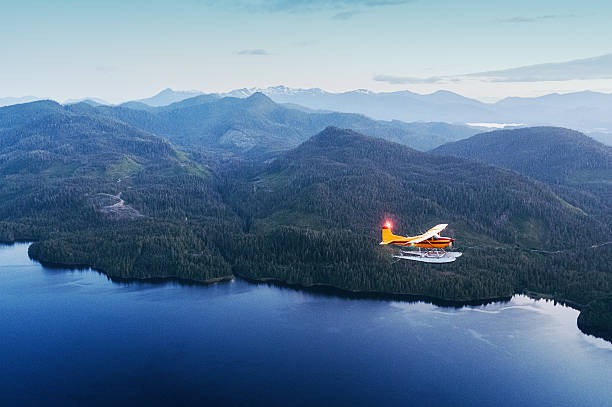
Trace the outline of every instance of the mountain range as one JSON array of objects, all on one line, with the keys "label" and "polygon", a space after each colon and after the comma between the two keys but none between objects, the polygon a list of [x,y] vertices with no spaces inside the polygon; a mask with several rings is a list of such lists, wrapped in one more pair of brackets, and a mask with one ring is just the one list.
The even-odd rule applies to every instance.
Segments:
[{"label": "mountain range", "polygon": [[138,100],[134,102],[142,103],[147,105],[156,107],[161,106],[165,106],[189,98],[201,95],[204,92],[196,91],[176,91],[168,88],[161,91],[155,95],[151,97]]},{"label": "mountain range", "polygon": [[262,93],[255,93],[246,98],[222,97],[211,95],[201,95],[165,106],[155,107],[133,102],[117,106],[95,106],[83,103],[65,107],[70,111],[103,116],[124,122],[164,137],[180,146],[200,147],[234,154],[265,157],[289,150],[330,125],[356,130],[368,135],[394,141],[421,150],[428,150],[449,141],[454,141],[476,134],[479,129],[466,126],[441,123],[412,123],[377,121],[360,114],[308,111],[288,107],[274,102]]},{"label": "mountain range", "polygon": [[[612,144],[612,94],[587,91],[563,94],[554,93],[538,97],[509,97],[494,103],[486,103],[451,92],[442,90],[429,94],[420,94],[408,91],[386,92],[379,93],[366,90],[357,90],[338,93],[328,92],[318,88],[306,89],[298,89],[281,86],[264,88],[244,88],[222,93],[205,94],[210,98],[219,98],[228,97],[245,98],[257,93],[263,93],[276,102],[291,108],[305,111],[359,113],[377,120],[395,120],[407,122],[421,121],[466,124],[488,124],[534,126],[558,126],[571,128],[585,132],[596,139],[609,145]],[[201,91],[176,91],[168,88],[149,98],[126,102],[121,106],[135,109],[146,110],[151,107],[167,106],[180,101],[203,95]],[[0,99],[0,106],[31,101],[34,97]],[[106,104],[99,99],[89,98],[91,104]],[[71,100],[68,104],[76,102]]]},{"label": "mountain range", "polygon": [[430,121],[454,123],[493,123],[530,125],[547,125],[567,127],[594,134],[601,141],[610,142],[612,131],[612,94],[587,91],[563,94],[556,93],[538,97],[509,97],[494,103],[486,103],[475,99],[467,98],[449,91],[438,91],[431,94],[418,94],[410,91],[384,92],[378,93],[366,90],[357,90],[339,93],[328,92],[318,88],[308,89],[296,89],[283,86],[264,88],[245,88],[214,95],[220,97],[228,96],[243,98],[258,92],[265,94],[277,103],[299,105],[310,109],[343,112],[359,113],[378,120],[398,120],[407,122],[422,121]]},{"label": "mountain range", "polygon": [[[431,94],[422,95],[407,91],[378,93],[362,90],[339,93],[332,93],[317,89],[291,89],[284,87],[271,87],[260,91],[280,103],[295,103],[309,108],[360,113],[376,119],[409,121],[438,121],[454,123],[515,123],[525,125],[550,125],[567,127],[589,132],[612,133],[612,94],[608,94],[588,91],[564,94],[551,94],[539,97],[510,97],[494,103],[486,103],[447,91],[438,91]],[[241,90],[240,94],[248,95],[250,90]]]}]

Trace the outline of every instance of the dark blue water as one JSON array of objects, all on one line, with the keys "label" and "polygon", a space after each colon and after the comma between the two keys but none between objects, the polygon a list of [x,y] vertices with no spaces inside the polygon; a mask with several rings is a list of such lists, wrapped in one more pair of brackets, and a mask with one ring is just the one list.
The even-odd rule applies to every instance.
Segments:
[{"label": "dark blue water", "polygon": [[216,404],[239,405],[342,405],[563,406],[612,405],[612,344],[581,334],[576,327],[577,310],[516,295],[510,302],[458,309],[444,308],[422,303],[345,299],[238,281],[210,286],[186,286],[175,283],[113,283],[97,272],[49,269],[27,259],[27,244],[0,247],[0,405],[109,405],[140,404],[157,405]]}]

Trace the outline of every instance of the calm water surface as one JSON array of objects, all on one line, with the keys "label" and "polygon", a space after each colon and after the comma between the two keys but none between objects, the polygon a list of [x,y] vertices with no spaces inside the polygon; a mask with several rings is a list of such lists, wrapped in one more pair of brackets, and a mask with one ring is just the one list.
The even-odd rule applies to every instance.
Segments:
[{"label": "calm water surface", "polygon": [[141,404],[316,405],[597,406],[612,406],[612,344],[580,333],[576,326],[577,310],[516,295],[510,302],[457,309],[439,307],[424,303],[345,299],[238,281],[210,286],[188,286],[175,283],[113,283],[97,272],[49,269],[27,259],[27,243],[0,248],[0,405],[108,405]]}]

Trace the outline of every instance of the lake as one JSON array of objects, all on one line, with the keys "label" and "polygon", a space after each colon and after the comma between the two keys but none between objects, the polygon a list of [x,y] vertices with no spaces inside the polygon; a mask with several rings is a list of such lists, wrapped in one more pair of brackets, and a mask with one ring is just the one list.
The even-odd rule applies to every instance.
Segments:
[{"label": "lake", "polygon": [[115,283],[96,271],[45,268],[27,257],[28,243],[0,247],[0,392],[3,405],[121,405],[128,404],[167,405],[220,404],[231,405],[329,405],[576,406],[612,406],[612,344],[583,334],[576,328],[577,311],[562,305],[517,295],[508,302],[459,308],[439,307],[427,303],[345,298],[238,280],[209,286],[143,282]]}]

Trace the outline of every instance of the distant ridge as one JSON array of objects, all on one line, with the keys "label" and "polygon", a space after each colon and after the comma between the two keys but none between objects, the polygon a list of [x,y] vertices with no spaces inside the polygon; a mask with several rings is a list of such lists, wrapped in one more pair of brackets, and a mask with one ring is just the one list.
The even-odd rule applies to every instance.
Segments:
[{"label": "distant ridge", "polygon": [[[420,94],[406,90],[391,92],[375,92],[363,89],[335,93],[316,88],[305,89],[282,86],[272,86],[265,88],[242,88],[227,92],[208,94],[211,96],[245,98],[257,93],[263,93],[278,103],[302,106],[302,110],[329,111],[363,114],[374,119],[385,120],[399,120],[407,122],[426,121],[453,123],[521,123],[528,126],[539,126],[546,125],[567,127],[594,134],[598,139],[606,141],[611,139],[607,135],[612,133],[612,94],[589,91],[576,92],[564,94],[555,93],[538,97],[509,97],[494,103],[487,103],[446,90],[441,90],[428,94]],[[162,106],[203,93],[198,91],[180,92],[166,89],[154,97],[138,101],[151,106]]]},{"label": "distant ridge", "polygon": [[102,99],[98,98],[84,98],[80,99],[69,99],[63,102],[64,105],[69,105],[79,103],[86,103],[91,105],[93,106],[108,105],[110,104],[106,101]]},{"label": "distant ridge", "polygon": [[41,99],[35,96],[24,96],[22,97],[6,97],[0,98],[0,107],[5,106],[7,106],[15,104],[27,103],[32,102]]},{"label": "distant ridge", "polygon": [[143,99],[137,100],[136,101],[147,105],[156,107],[159,106],[165,106],[189,98],[203,94],[203,92],[197,91],[176,91],[172,89],[168,88],[161,91],[157,94],[151,97]]},{"label": "distant ridge", "polygon": [[[96,113],[122,121],[162,136],[178,145],[212,149],[240,155],[267,157],[292,148],[331,125],[352,129],[370,136],[391,140],[421,150],[428,150],[444,143],[471,136],[479,130],[466,126],[437,123],[409,123],[376,121],[359,114],[311,111],[291,108],[278,104],[262,93],[256,92],[246,98],[228,97],[206,94],[182,100],[166,106],[154,107],[138,102],[131,102],[118,106],[99,106]],[[89,107],[80,104],[69,107],[74,111],[91,112]]]},{"label": "distant ridge", "polygon": [[[576,129],[608,145],[612,145],[612,94],[589,91],[585,91],[562,94],[555,93],[537,97],[509,97],[494,103],[486,103],[445,90],[441,90],[428,94],[420,94],[406,90],[393,92],[375,92],[364,89],[335,93],[316,88],[302,89],[283,86],[275,86],[264,88],[243,88],[221,93],[204,93],[200,91],[178,91],[168,88],[151,97],[127,102],[120,105],[131,109],[147,111],[185,101],[193,105],[198,104],[203,100],[210,101],[227,97],[243,99],[260,92],[277,103],[298,110],[311,113],[336,112],[361,114],[376,120],[396,120],[406,122],[441,122],[453,124],[481,124],[486,127],[489,123],[501,127],[515,123],[524,126],[556,126]],[[0,98],[0,106],[33,101],[36,97],[29,96],[21,98]],[[93,105],[109,105],[104,100],[93,98],[78,100],[67,100],[66,104],[84,102]],[[193,99],[198,96],[204,99]]]},{"label": "distant ridge", "polygon": [[408,122],[423,121],[433,121],[453,123],[522,123],[526,125],[549,125],[567,127],[594,133],[612,133],[612,94],[588,91],[560,94],[556,93],[537,97],[510,97],[494,103],[486,103],[448,91],[442,90],[429,94],[420,94],[408,91],[386,92],[378,93],[366,90],[359,90],[337,93],[327,92],[318,88],[310,89],[295,89],[281,86],[262,89],[243,89],[227,93],[235,96],[248,95],[254,92],[262,92],[278,103],[291,103],[314,109],[359,113],[366,115],[375,119],[390,120],[394,119]]}]

